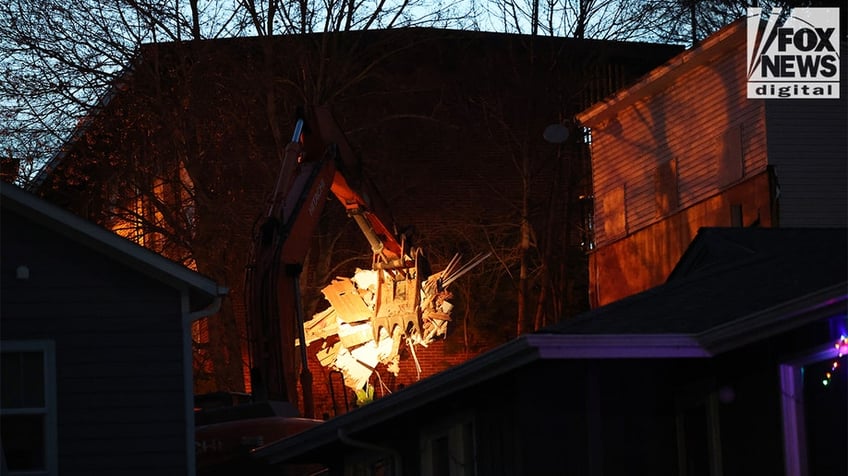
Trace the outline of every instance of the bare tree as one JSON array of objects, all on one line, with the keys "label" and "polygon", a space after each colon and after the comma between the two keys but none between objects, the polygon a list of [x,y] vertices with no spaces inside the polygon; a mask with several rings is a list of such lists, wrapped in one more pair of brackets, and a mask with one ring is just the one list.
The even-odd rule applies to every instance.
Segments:
[{"label": "bare tree", "polygon": [[[245,0],[228,2],[153,0],[121,0],[116,2],[11,0],[0,5],[0,104],[4,105],[0,123],[0,151],[4,164],[24,164],[24,172],[17,181],[60,200],[73,194],[85,199],[72,205],[81,213],[168,257],[231,286],[231,298],[196,341],[195,349],[198,390],[243,390],[242,365],[243,324],[235,319],[242,304],[241,283],[231,277],[241,275],[247,250],[232,245],[250,241],[251,222],[239,208],[252,201],[259,210],[269,177],[275,176],[278,158],[259,156],[259,150],[284,150],[291,118],[280,111],[293,111],[296,105],[323,103],[365,78],[368,71],[345,66],[344,53],[355,56],[355,47],[336,57],[339,46],[330,41],[318,42],[319,53],[291,52],[291,62],[281,65],[278,52],[266,45],[259,62],[250,63],[251,75],[232,75],[246,67],[237,63],[225,64],[226,77],[198,69],[206,54],[197,40],[422,25],[450,26],[464,17],[464,13],[424,0],[366,2],[305,0],[294,2]],[[262,107],[263,115],[227,100],[237,92]],[[163,62],[157,44],[180,45],[181,54]],[[254,148],[238,151],[223,139],[238,135]],[[211,102],[195,95],[194,84],[207,80]],[[63,183],[50,183],[49,172],[62,170]],[[86,159],[77,165],[65,160],[71,153]],[[216,370],[204,383],[209,361]],[[135,95],[118,94],[128,88],[138,88]],[[92,143],[78,141],[82,136],[99,138]],[[99,113],[108,110],[108,120],[100,122]],[[256,184],[253,190],[245,190],[245,183]],[[242,177],[242,183],[233,183],[232,177]],[[316,58],[332,58],[333,65]]]},{"label": "bare tree", "polygon": [[322,32],[417,25],[438,26],[459,25],[468,18],[468,12],[453,6],[441,6],[437,0],[386,0],[375,3],[332,0],[328,1],[234,0],[229,2],[149,0],[123,0],[105,3],[87,0],[48,1],[31,0],[11,0],[0,5],[0,83],[0,101],[5,112],[0,118],[0,153],[5,157],[32,164],[19,179],[27,182],[70,136],[82,118],[108,98],[110,88],[131,64],[140,44],[243,36]]},{"label": "bare tree", "polygon": [[504,31],[536,35],[560,36],[582,38],[626,40],[638,38],[642,33],[641,1],[637,0],[490,0],[482,6],[481,24]]},{"label": "bare tree", "polygon": [[785,12],[797,7],[842,7],[841,12],[843,25],[846,13],[843,2],[836,0],[691,0],[649,0],[642,3],[637,14],[642,20],[644,27],[643,35],[647,39],[660,42],[696,45],[706,37],[732,22],[746,15],[747,7],[759,7],[766,11],[779,7]]}]

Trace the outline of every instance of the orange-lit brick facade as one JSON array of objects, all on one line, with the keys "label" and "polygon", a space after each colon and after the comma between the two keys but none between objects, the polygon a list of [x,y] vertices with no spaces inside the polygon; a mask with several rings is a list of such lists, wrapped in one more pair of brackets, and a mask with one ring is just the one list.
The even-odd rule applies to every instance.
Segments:
[{"label": "orange-lit brick facade", "polygon": [[[400,371],[396,377],[382,369],[379,379],[373,376],[369,383],[375,388],[374,394],[375,398],[383,397],[387,392],[398,391],[420,380],[434,375],[471,358],[475,355],[461,352],[448,352],[445,348],[445,341],[437,341],[426,347],[416,346],[416,356],[421,369],[420,378],[414,360],[405,352],[400,361]],[[313,380],[313,393],[315,418],[327,418],[342,414],[356,406],[356,397],[353,391],[343,386],[340,374],[321,366],[314,357],[314,349],[310,347],[310,369]],[[300,411],[304,411],[303,402],[299,401]],[[302,395],[302,387],[298,391]]]}]

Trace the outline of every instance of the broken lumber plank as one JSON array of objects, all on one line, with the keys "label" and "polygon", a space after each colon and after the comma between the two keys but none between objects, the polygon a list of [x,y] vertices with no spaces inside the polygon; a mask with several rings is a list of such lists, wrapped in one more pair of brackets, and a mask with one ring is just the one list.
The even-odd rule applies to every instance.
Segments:
[{"label": "broken lumber plank", "polygon": [[323,348],[316,353],[316,356],[323,367],[328,367],[334,364],[337,359],[337,355],[341,347],[341,343],[337,342],[330,347]]},{"label": "broken lumber plank", "polygon": [[354,323],[369,320],[373,314],[363,300],[362,297],[352,281],[347,278],[337,278],[333,283],[323,289],[322,292],[327,300],[336,311],[341,320],[348,323]]},{"label": "broken lumber plank", "polygon": [[372,328],[369,323],[354,325],[343,323],[341,323],[338,328],[338,335],[342,345],[347,348],[350,349],[373,340]]}]

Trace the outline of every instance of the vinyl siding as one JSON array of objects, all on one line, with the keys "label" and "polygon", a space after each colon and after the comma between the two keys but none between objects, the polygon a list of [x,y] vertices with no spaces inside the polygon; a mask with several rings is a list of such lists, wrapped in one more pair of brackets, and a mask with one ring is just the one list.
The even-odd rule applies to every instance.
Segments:
[{"label": "vinyl siding", "polygon": [[768,102],[766,112],[769,162],[774,165],[780,190],[780,227],[848,227],[848,124],[848,101],[846,87],[846,66],[844,58],[841,65],[842,75],[841,99],[806,100],[773,100]]},{"label": "vinyl siding", "polygon": [[[681,210],[714,195],[731,183],[721,183],[719,171],[720,159],[726,152],[725,139],[737,132],[744,176],[738,180],[763,172],[767,166],[763,116],[764,102],[747,100],[744,79],[744,42],[739,47],[710,60],[706,60],[677,77],[660,92],[644,97],[593,128],[593,182],[597,203],[603,203],[604,196],[623,184],[627,191],[625,201],[627,233],[631,234],[664,218],[667,214],[659,213],[656,204],[655,174],[659,166],[671,160],[677,161],[678,205]],[[604,224],[612,210],[598,209],[595,218],[596,229],[595,242],[599,248],[621,237],[605,235]]]},{"label": "vinyl siding", "polygon": [[[180,293],[106,258],[95,250],[82,246],[3,210],[2,309],[4,339],[52,339],[56,342],[59,472],[63,475],[129,475],[155,472],[160,475],[184,475],[188,472],[186,449],[187,416],[184,412],[184,390]],[[29,280],[8,279],[21,264],[31,269]]]}]

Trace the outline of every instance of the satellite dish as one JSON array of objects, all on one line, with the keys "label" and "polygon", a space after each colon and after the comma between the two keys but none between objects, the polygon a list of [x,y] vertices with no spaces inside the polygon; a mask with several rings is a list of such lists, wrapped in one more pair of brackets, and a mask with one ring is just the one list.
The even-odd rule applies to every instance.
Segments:
[{"label": "satellite dish", "polygon": [[555,144],[560,144],[566,141],[569,135],[569,131],[564,125],[560,124],[551,124],[544,129],[543,136],[547,142]]}]

